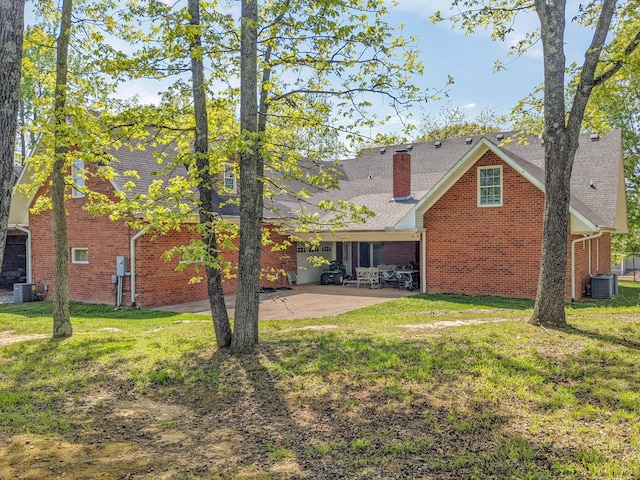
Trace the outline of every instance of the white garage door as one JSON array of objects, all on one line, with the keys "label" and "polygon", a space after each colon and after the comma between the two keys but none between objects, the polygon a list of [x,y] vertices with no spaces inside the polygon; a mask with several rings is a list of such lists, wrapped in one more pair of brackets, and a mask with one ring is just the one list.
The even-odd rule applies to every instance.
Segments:
[{"label": "white garage door", "polygon": [[327,267],[327,264],[321,266],[315,267],[308,260],[312,257],[323,257],[330,261],[334,258],[333,253],[333,244],[323,242],[317,248],[308,247],[303,244],[298,244],[297,251],[297,263],[298,267],[297,274],[297,280],[299,284],[308,283],[319,283],[321,274]]}]

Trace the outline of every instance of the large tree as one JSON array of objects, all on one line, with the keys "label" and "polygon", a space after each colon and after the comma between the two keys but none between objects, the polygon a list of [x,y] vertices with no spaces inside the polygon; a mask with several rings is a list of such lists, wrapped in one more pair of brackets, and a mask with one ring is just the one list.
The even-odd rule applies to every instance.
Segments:
[{"label": "large tree", "polygon": [[70,145],[68,141],[66,104],[68,83],[68,53],[70,40],[71,22],[73,7],[73,0],[64,0],[60,20],[60,31],[56,45],[56,81],[54,97],[54,160],[52,169],[51,198],[53,213],[54,250],[55,260],[54,265],[53,338],[60,338],[72,336],[72,328],[69,310],[68,275],[69,252],[68,248],[66,215],[65,202],[65,176],[68,165],[67,156],[74,145]]},{"label": "large tree", "polygon": [[[304,151],[295,143],[303,135],[317,138],[328,131],[333,140],[338,135],[377,125],[379,118],[367,111],[375,100],[388,99],[384,116],[398,115],[407,102],[425,95],[410,80],[423,71],[411,39],[403,39],[384,19],[388,8],[381,2],[354,1],[320,2],[305,0],[277,2],[244,2],[241,23],[234,22],[235,11],[224,3],[201,1],[202,47],[196,50],[203,56],[207,84],[213,100],[207,103],[210,114],[221,98],[238,103],[232,107],[240,108],[240,128],[233,138],[214,134],[220,130],[211,119],[219,118],[218,114],[210,116],[210,144],[227,141],[226,149],[216,148],[217,155],[208,155],[211,171],[219,170],[224,163],[239,163],[240,193],[240,237],[236,317],[231,348],[236,353],[252,352],[258,340],[258,295],[261,275],[260,256],[265,236],[262,228],[263,196],[291,195],[303,205],[308,194],[305,188],[291,191],[288,181],[307,182],[317,186],[336,186],[335,177],[331,177],[332,165],[324,163],[313,171],[301,168],[297,163]],[[146,43],[128,64],[130,75],[158,77],[186,72],[191,54],[185,49],[192,41],[185,42],[183,2],[168,3],[147,0],[128,10],[122,21],[149,15],[149,35],[140,37]],[[174,108],[188,112],[192,106],[184,102],[185,82],[181,77],[162,96]],[[318,215],[301,210],[279,219],[296,229],[306,222],[318,225]],[[364,209],[326,203],[325,207],[337,211],[337,217],[362,216]]]},{"label": "large tree", "polygon": [[[32,184],[24,187],[35,189],[50,185],[50,196],[39,195],[31,209],[35,212],[52,209],[54,239],[53,318],[53,338],[64,338],[72,335],[69,307],[68,279],[69,271],[69,251],[67,238],[66,201],[72,194],[72,189],[78,196],[86,199],[85,208],[90,209],[94,196],[85,187],[91,164],[99,163],[101,167],[94,170],[96,175],[110,176],[113,170],[108,167],[110,157],[107,152],[114,146],[112,133],[105,125],[105,118],[109,118],[108,108],[118,104],[117,100],[107,101],[109,94],[113,93],[113,85],[103,80],[104,74],[96,69],[96,59],[107,50],[99,35],[105,24],[109,23],[104,14],[108,2],[79,1],[77,5],[71,0],[64,0],[60,6],[47,0],[38,0],[33,3],[35,21],[30,34],[42,43],[42,47],[55,50],[55,68],[53,72],[43,71],[33,75],[31,80],[41,84],[36,88],[41,91],[53,91],[52,99],[47,94],[34,103],[34,114],[30,116],[30,124],[24,127],[39,132],[37,154],[28,159]],[[83,29],[74,28],[73,16],[81,13]],[[83,34],[77,35],[79,29]]]},{"label": "large tree", "polygon": [[[593,29],[592,39],[584,55],[584,61],[577,71],[574,89],[567,89],[565,45],[565,30],[567,17],[566,0],[520,0],[468,1],[454,0],[452,7],[464,7],[465,11],[454,19],[470,32],[479,26],[492,26],[494,39],[503,39],[512,31],[514,18],[519,12],[534,9],[540,22],[539,35],[533,34],[526,37],[530,41],[541,40],[543,48],[544,80],[544,128],[542,132],[545,146],[545,198],[541,260],[537,295],[531,323],[544,326],[566,326],[564,304],[567,252],[567,235],[569,231],[569,206],[571,173],[585,112],[592,90],[612,77],[635,51],[640,37],[636,22],[632,36],[615,37],[607,44],[606,39],[610,29],[619,34],[621,23],[636,16],[631,14],[638,8],[634,2],[624,2],[618,7],[616,0],[605,0],[588,3],[576,15]],[[531,44],[526,41],[517,45],[521,52]],[[607,62],[601,62],[602,53],[608,45]],[[617,22],[615,29],[611,29],[614,18]]]},{"label": "large tree", "polygon": [[24,0],[0,0],[0,270],[2,266],[14,179],[14,165],[16,130],[20,96],[20,85],[24,20]]},{"label": "large tree", "polygon": [[193,149],[195,154],[197,187],[199,194],[199,201],[198,205],[200,224],[200,231],[203,243],[207,246],[208,258],[205,265],[207,288],[218,347],[227,348],[231,346],[232,333],[228,317],[222,286],[222,277],[218,253],[218,244],[215,227],[216,219],[213,210],[213,186],[209,156],[209,135],[206,90],[203,59],[202,42],[200,31],[200,0],[189,0],[188,8],[190,16],[190,23],[194,28],[191,46],[192,87],[194,102],[195,136]]},{"label": "large tree", "polygon": [[[241,84],[241,135],[244,147],[240,153],[241,194],[239,279],[237,298],[242,309],[236,311],[236,326],[232,350],[239,353],[252,352],[258,341],[258,284],[260,272],[259,254],[262,235],[263,189],[268,178],[268,187],[282,185],[275,181],[275,172],[288,174],[293,168],[290,162],[299,158],[290,144],[284,151],[274,147],[276,134],[280,144],[286,144],[286,129],[294,125],[319,129],[331,127],[354,131],[359,127],[373,126],[380,120],[368,110],[374,97],[388,99],[393,116],[407,104],[423,95],[411,82],[412,75],[423,71],[409,40],[393,34],[393,28],[383,20],[388,11],[382,3],[356,1],[323,3],[317,2],[265,2],[261,5],[255,0],[244,0],[242,17]],[[329,102],[333,101],[332,126],[322,125],[319,115]],[[330,205],[337,210],[350,207],[343,205]],[[349,119],[345,125],[340,122],[341,118]],[[400,58],[396,57],[398,51],[404,51]]]},{"label": "large tree", "polygon": [[238,273],[238,284],[235,333],[231,344],[232,352],[237,354],[250,353],[258,340],[258,324],[260,265],[262,241],[263,185],[261,180],[264,170],[264,166],[260,157],[261,134],[264,130],[258,128],[258,45],[258,7],[257,0],[242,0],[240,65],[241,73],[240,127],[242,136],[247,138],[247,147],[240,152],[240,243]]}]

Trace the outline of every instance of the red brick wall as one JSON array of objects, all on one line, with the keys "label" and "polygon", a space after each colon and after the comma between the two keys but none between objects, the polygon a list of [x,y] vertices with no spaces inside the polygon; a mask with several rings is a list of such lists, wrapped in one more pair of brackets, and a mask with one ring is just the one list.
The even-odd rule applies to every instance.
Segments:
[{"label": "red brick wall", "polygon": [[[200,272],[196,271],[195,266],[190,265],[182,271],[175,271],[180,261],[176,258],[166,261],[162,258],[164,252],[177,245],[184,245],[189,244],[196,234],[184,227],[180,232],[174,231],[165,235],[154,237],[150,235],[144,235],[136,240],[136,305],[143,308],[148,308],[207,299],[206,275],[202,264],[196,264]],[[190,283],[191,278],[201,276],[203,281],[196,283]]]},{"label": "red brick wall", "polygon": [[[116,256],[127,256],[128,272],[131,266],[130,251],[130,239],[138,232],[126,226],[123,221],[113,222],[105,217],[94,217],[83,210],[84,197],[66,201],[70,258],[69,269],[69,294],[72,301],[115,304],[115,288],[111,280],[116,273]],[[143,308],[149,308],[189,301],[207,299],[207,294],[204,267],[198,274],[193,266],[189,266],[183,271],[176,271],[177,258],[166,262],[162,257],[163,252],[176,245],[187,244],[197,234],[184,227],[180,232],[172,232],[164,236],[144,235],[136,240],[136,305]],[[53,291],[53,268],[54,264],[52,222],[52,211],[30,216],[30,227],[32,234],[33,279],[41,292],[44,284],[49,285],[49,299]],[[290,246],[283,250],[273,252],[271,247],[263,247],[263,267],[265,275],[260,285],[278,287],[286,284],[281,275],[273,280],[267,279],[267,273],[275,274],[280,268],[296,271],[296,246]],[[71,264],[71,248],[89,248],[89,264]],[[87,185],[91,190],[109,195],[113,195],[113,188],[110,183],[88,178]],[[224,278],[223,286],[226,295],[236,294],[237,278]],[[129,277],[125,277],[123,303],[126,307],[131,304]],[[224,257],[237,265],[237,252],[223,252]],[[281,243],[285,238],[273,232],[272,237],[276,243]],[[199,274],[204,278],[198,283],[190,283],[190,279]],[[42,188],[38,195],[47,192]],[[237,274],[237,267],[231,271]]]},{"label": "red brick wall", "polygon": [[[503,162],[492,152],[487,152],[424,216],[427,239],[427,292],[435,293],[486,294],[513,297],[534,298],[536,293],[538,275],[544,194]],[[477,207],[477,167],[503,165],[503,207]]]},{"label": "red brick wall", "polygon": [[[297,249],[295,243],[291,245],[285,244],[288,237],[279,233],[272,227],[267,226],[269,233],[270,244],[262,246],[261,257],[261,277],[260,286],[265,287],[275,288],[289,285],[288,282],[282,272],[290,271],[297,272]],[[221,253],[226,261],[231,262],[232,266],[231,271],[231,277],[225,277],[223,286],[225,294],[231,295],[236,293],[237,289],[237,270],[238,254],[237,250],[232,251],[226,250]],[[233,241],[237,248],[239,244],[239,240]],[[279,247],[284,245],[284,249]]]},{"label": "red brick wall", "polygon": [[[423,216],[427,235],[427,292],[432,293],[485,294],[519,298],[536,298],[542,231],[542,217],[544,205],[544,194],[514,170],[502,161],[492,152],[488,152]],[[576,274],[576,299],[583,298],[589,275],[589,244],[591,244],[592,274],[609,272],[611,258],[609,233],[597,239],[578,243],[575,248]],[[477,167],[503,165],[503,205],[499,207],[477,207]],[[567,267],[565,298],[571,300],[571,241],[580,236],[568,236]]]},{"label": "red brick wall", "polygon": [[[67,218],[69,257],[69,289],[70,299],[76,301],[102,303],[115,303],[114,288],[110,277],[115,274],[117,254],[129,257],[129,236],[135,234],[122,222],[112,222],[105,218],[94,217],[85,212],[82,208],[85,203],[85,198],[74,198],[68,200],[65,205],[69,214]],[[33,280],[38,286],[38,290],[42,292],[44,283],[49,285],[49,298],[54,291],[53,274],[54,257],[52,212],[48,211],[37,215],[31,214],[29,227],[32,232],[32,250]],[[89,264],[71,264],[71,252],[73,248],[88,248],[89,256]],[[88,186],[98,192],[108,194],[113,191],[110,183],[87,180]],[[46,193],[46,189],[42,188],[38,194]]]},{"label": "red brick wall", "polygon": [[411,155],[407,153],[395,153],[393,156],[393,198],[403,198],[411,195]]},{"label": "red brick wall", "polygon": [[[597,275],[601,273],[610,273],[611,265],[611,237],[610,233],[606,233],[599,237],[594,239],[577,242],[574,247],[575,265],[575,276],[576,280],[575,287],[575,300],[584,298],[589,281],[589,277]],[[571,252],[571,242],[584,237],[576,235],[571,235],[569,239],[568,258],[568,264],[570,270]],[[570,298],[571,292],[571,271],[569,270],[567,276],[567,281],[566,285],[568,298]],[[591,251],[591,270],[589,270],[589,254]]]},{"label": "red brick wall", "polygon": [[410,262],[418,263],[418,258],[416,258],[416,244],[419,242],[386,242],[383,247],[383,253],[384,263],[400,267],[404,266]]}]

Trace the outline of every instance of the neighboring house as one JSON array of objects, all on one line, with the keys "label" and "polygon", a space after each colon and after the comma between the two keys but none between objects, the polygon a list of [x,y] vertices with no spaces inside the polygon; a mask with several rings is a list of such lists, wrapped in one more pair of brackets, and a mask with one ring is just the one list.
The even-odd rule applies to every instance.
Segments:
[{"label": "neighboring house", "polygon": [[[513,133],[459,138],[374,149],[340,163],[340,189],[328,191],[311,188],[311,204],[327,198],[366,205],[376,216],[365,223],[321,234],[322,243],[312,249],[301,243],[283,251],[263,250],[263,270],[296,271],[298,283],[318,283],[325,266],[313,267],[306,260],[313,255],[343,263],[351,275],[356,267],[382,264],[413,265],[419,272],[421,292],[435,293],[485,294],[527,298],[535,298],[540,258],[544,196],[544,148],[538,138]],[[70,254],[70,295],[73,300],[99,302],[121,301],[130,304],[133,290],[136,306],[151,307],[206,298],[206,283],[189,284],[194,271],[175,272],[176,261],[166,264],[159,256],[173,245],[187,243],[194,234],[186,229],[156,238],[105,218],[94,218],[82,210],[85,199],[78,197],[67,201]],[[603,136],[582,134],[573,169],[565,298],[578,300],[586,295],[589,276],[610,271],[610,234],[626,232],[626,205],[620,131]],[[26,264],[27,280],[41,287],[52,282],[53,244],[50,212],[33,216],[27,211],[34,199],[17,194],[12,205],[10,225],[28,235]],[[114,166],[121,171],[136,169],[143,178],[150,178],[157,162],[151,152],[125,152],[117,155],[120,163]],[[110,195],[123,190],[124,177],[87,186]],[[299,204],[296,200],[278,199],[279,215],[295,217]],[[126,257],[126,274],[112,285],[112,276],[116,275],[116,258]],[[226,205],[218,212],[229,219],[238,219],[238,206]],[[236,188],[234,175],[228,170],[219,179],[230,189]],[[284,277],[271,281],[264,277],[262,285],[278,287],[287,283]],[[225,293],[235,293],[235,279],[225,279]],[[265,209],[265,226],[279,221]],[[237,255],[227,252],[225,258],[236,262]],[[147,188],[143,180],[137,188]]]}]

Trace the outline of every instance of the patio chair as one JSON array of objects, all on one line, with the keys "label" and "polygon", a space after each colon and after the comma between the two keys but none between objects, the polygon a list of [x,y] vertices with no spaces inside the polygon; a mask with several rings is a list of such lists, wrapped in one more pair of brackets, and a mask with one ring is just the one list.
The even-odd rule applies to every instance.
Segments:
[{"label": "patio chair", "polygon": [[369,285],[369,288],[381,288],[381,285],[379,271],[376,267],[369,267],[371,268],[366,268],[364,273],[365,277],[365,283]]},{"label": "patio chair", "polygon": [[355,282],[358,288],[359,288],[361,284],[366,285],[369,283],[369,271],[370,269],[366,267],[357,267],[355,268],[356,274]]}]

